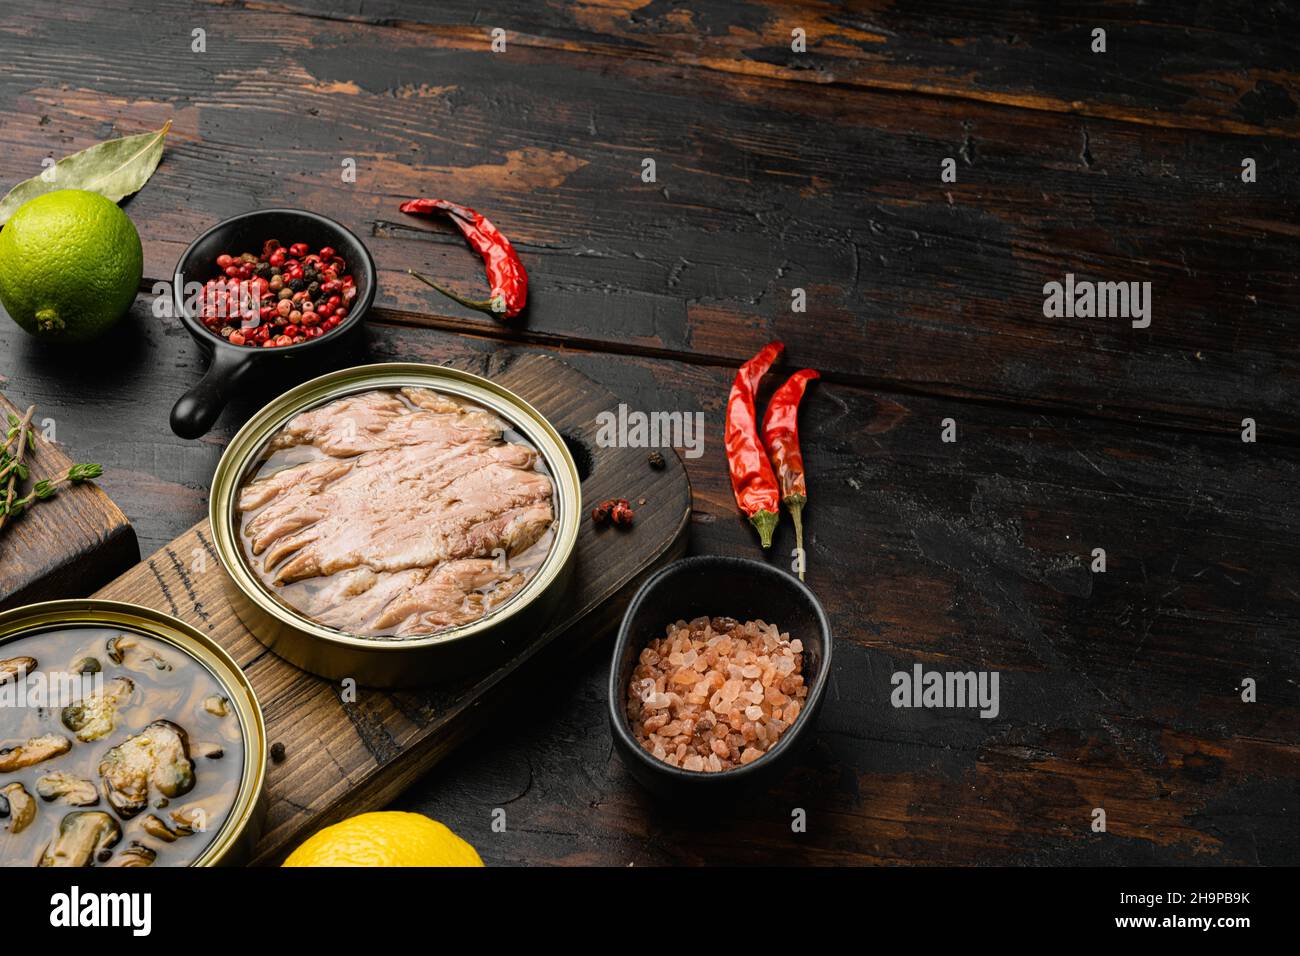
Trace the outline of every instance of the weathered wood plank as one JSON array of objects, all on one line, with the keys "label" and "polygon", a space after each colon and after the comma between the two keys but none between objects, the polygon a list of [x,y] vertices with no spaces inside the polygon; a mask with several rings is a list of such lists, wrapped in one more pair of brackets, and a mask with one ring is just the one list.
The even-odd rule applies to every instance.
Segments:
[{"label": "weathered wood plank", "polygon": [[[925,399],[864,394],[831,385],[810,396],[801,427],[810,470],[809,581],[830,610],[838,639],[836,671],[815,746],[784,784],[721,812],[666,806],[641,793],[612,751],[603,708],[607,652],[593,652],[583,677],[533,726],[505,725],[398,804],[442,818],[474,843],[491,863],[653,864],[754,863],[1289,863],[1300,850],[1286,813],[1300,786],[1300,712],[1291,689],[1300,669],[1293,633],[1300,582],[1285,555],[1296,511],[1279,494],[1300,460],[1229,440],[1154,437],[1141,429],[972,408],[956,409],[960,437],[954,446],[938,441],[943,411]],[[933,669],[999,671],[1001,712],[988,722],[968,712],[897,710],[890,705],[891,675],[920,662]],[[692,477],[698,513],[691,540],[694,552],[754,554],[753,542],[730,514],[725,478],[717,465]],[[726,374],[695,368],[665,371],[659,389],[722,389]],[[1243,703],[1240,687],[1247,676],[1269,688],[1267,702]],[[808,834],[792,834],[789,814],[797,806],[809,813]],[[1106,809],[1109,837],[1089,829],[1094,807]],[[1092,547],[1107,548],[1107,572],[1089,571]],[[491,812],[506,808],[507,830],[493,833]],[[777,552],[792,545],[788,523],[778,536]]]},{"label": "weathered wood plank", "polygon": [[[874,690],[869,704],[861,692],[828,700],[816,742],[783,784],[721,811],[666,806],[641,790],[612,751],[604,700],[608,655],[592,653],[584,670],[564,684],[561,701],[526,724],[485,730],[483,746],[468,746],[396,801],[395,808],[422,812],[442,821],[472,842],[489,865],[822,865],[1224,865],[1291,865],[1300,851],[1286,808],[1295,802],[1295,750],[1255,740],[1249,732],[1198,741],[1150,726],[1146,720],[1107,720],[1111,728],[1016,728],[984,747],[945,746],[962,717],[938,717],[904,741],[888,724],[892,714],[874,700],[894,663],[856,647],[837,649],[840,688],[868,683]],[[1094,806],[1106,808],[1110,835],[1092,834],[1086,824]],[[791,833],[792,809],[807,811],[807,833]],[[492,812],[505,811],[506,830],[492,832]],[[1112,740],[1111,730],[1123,735],[1125,747]]]},{"label": "weathered wood plank", "polygon": [[[1300,144],[1280,136],[1242,137],[1144,126],[968,102],[957,117],[949,100],[806,84],[520,44],[495,55],[484,44],[448,46],[440,32],[330,18],[329,7],[304,17],[244,6],[218,8],[174,2],[173,13],[139,25],[87,4],[76,18],[43,21],[5,43],[11,69],[0,73],[0,134],[17,172],[109,134],[176,121],[167,159],[148,187],[127,206],[145,235],[149,277],[167,277],[179,252],[203,225],[257,205],[293,203],[339,217],[367,240],[381,266],[380,305],[391,320],[444,327],[538,344],[559,343],[709,362],[742,360],[768,338],[781,336],[835,381],[1228,433],[1247,415],[1259,419],[1261,440],[1300,438],[1290,399],[1300,373],[1287,316],[1297,290],[1293,248]],[[402,197],[444,191],[485,210],[516,240],[533,274],[532,306],[518,333],[451,304],[405,274],[418,267],[466,290],[481,288],[479,263],[447,226],[398,215]],[[1127,319],[1044,318],[1042,285],[1069,272],[1098,281],[1152,282],[1152,326],[1134,330]],[[1038,62],[1012,44],[1000,71],[1009,76]],[[185,24],[204,22],[209,53],[193,54]],[[1248,154],[1259,163],[1259,182],[1242,184],[1239,163]],[[958,183],[939,183],[942,158],[958,160]],[[794,288],[808,291],[808,313],[789,310]],[[645,157],[657,160],[657,183],[639,179]],[[357,162],[357,182],[342,182],[341,163]],[[53,62],[61,82],[44,82]]]},{"label": "weathered wood plank", "polygon": [[[185,243],[207,222],[260,204],[301,204],[341,218],[367,238],[383,269],[379,322],[336,365],[388,359],[463,361],[485,370],[501,357],[551,349],[638,408],[706,411],[705,456],[685,463],[694,486],[693,551],[755,555],[753,535],[735,512],[716,439],[732,364],[773,334],[789,342],[788,367],[815,365],[829,374],[808,396],[801,426],[810,473],[810,577],[842,642],[816,746],[780,786],[725,815],[680,814],[640,794],[611,753],[604,712],[604,649],[557,667],[553,708],[495,726],[404,801],[465,833],[491,862],[709,862],[1294,863],[1300,850],[1288,812],[1300,790],[1297,511],[1286,493],[1300,477],[1293,336],[1296,135],[1293,12],[1281,5],[1075,7],[1067,14],[939,3],[841,12],[801,5],[533,5],[482,15],[466,6],[170,4],[145,25],[85,0],[51,18],[24,2],[0,26],[0,132],[17,178],[94,139],[178,120],[168,159],[128,209],[143,231],[151,276],[165,276]],[[125,334],[86,354],[48,353],[0,319],[0,369],[10,391],[55,410],[65,442],[110,468],[104,484],[132,516],[151,551],[203,515],[208,478],[227,435],[289,379],[249,390],[203,442],[179,442],[165,427],[169,404],[200,373],[194,344],[140,301]],[[534,307],[520,333],[458,311],[403,276],[410,265],[477,289],[477,263],[450,231],[394,214],[398,199],[439,190],[483,208],[518,241],[534,277]],[[1000,719],[890,707],[889,674],[915,663],[1001,672]],[[1152,327],[1041,317],[1041,283],[1070,271],[1093,279],[1152,280],[1157,295]],[[794,75],[783,45],[790,15],[810,17],[811,69]],[[328,791],[331,753],[320,747],[291,770]],[[1090,19],[1109,29],[1113,60],[1078,53]],[[360,714],[362,728],[402,727],[408,709]],[[488,18],[510,30],[509,54],[487,52]],[[1261,420],[1261,444],[1242,444],[1234,431],[1246,414]],[[267,654],[250,664],[271,687],[287,681]],[[809,290],[809,314],[788,313],[789,289]],[[958,184],[938,183],[941,157],[958,159]],[[208,29],[209,54],[190,53],[190,29]],[[809,810],[808,834],[789,833],[793,806]],[[1258,159],[1260,182],[1241,184],[1240,160]],[[1095,806],[1108,810],[1106,839],[1088,829]],[[1259,680],[1259,703],[1240,702],[1242,678]],[[643,157],[658,159],[659,182],[640,183]],[[1096,546],[1109,552],[1105,575],[1086,568]],[[958,422],[957,444],[938,441],[944,417]],[[358,182],[340,182],[340,162],[357,158]],[[492,834],[489,813],[507,808],[507,832]],[[793,545],[786,521],[771,560]]]},{"label": "weathered wood plank", "polygon": [[[1030,2],[994,5],[945,2],[898,4],[878,0],[841,5],[812,2],[629,3],[604,0],[571,4],[521,4],[493,11],[471,2],[414,3],[409,0],[376,0],[359,8],[345,0],[240,0],[237,7],[423,33],[450,49],[481,49],[493,28],[505,29],[510,44],[719,72],[748,78],[926,95],[1148,125],[1256,135],[1300,136],[1300,79],[1295,72],[1295,37],[1300,34],[1300,19],[1288,4],[1233,2],[1207,8],[1172,2],[1120,5],[1097,2],[1047,6]],[[1093,52],[1093,29],[1107,31],[1105,54]],[[803,30],[806,51],[793,50],[794,30]]]},{"label": "weathered wood plank", "polygon": [[[511,804],[512,827],[502,839],[489,833],[485,807],[496,789],[467,792],[450,774],[432,778],[419,806],[463,830],[493,862],[767,861],[1266,862],[1295,858],[1294,836],[1277,815],[1300,781],[1300,714],[1288,689],[1300,671],[1294,634],[1300,609],[1300,513],[1281,491],[1300,480],[1300,451],[1275,447],[822,383],[810,391],[800,425],[810,477],[808,580],[826,605],[840,642],[833,693],[823,713],[818,745],[797,772],[760,803],[709,824],[681,820],[635,791],[612,756],[597,700],[604,649],[591,652],[582,682],[555,684],[565,708],[519,737],[519,723],[485,731],[483,756],[466,759],[479,773],[526,780],[525,747],[536,777],[529,797]],[[250,393],[203,443],[184,443],[165,432],[165,410],[191,374],[188,339],[161,335],[143,346],[151,378],[113,377],[115,402],[66,404],[57,413],[71,435],[92,423],[118,437],[105,451],[156,471],[113,492],[154,533],[202,514],[205,483],[226,436],[260,401]],[[563,357],[640,408],[706,411],[705,455],[685,462],[695,493],[690,547],[698,553],[758,554],[753,535],[735,510],[717,442],[729,368],[571,351]],[[896,710],[888,704],[889,675],[918,661],[929,667],[995,669],[1001,673],[1002,712],[996,722],[943,712]],[[499,351],[496,342],[376,325],[355,360],[460,360],[488,370]],[[17,331],[0,335],[5,373],[19,389],[35,378]],[[790,843],[788,807],[803,806],[820,822],[805,843]],[[1118,843],[1090,844],[1088,813],[1106,806]],[[1260,703],[1242,704],[1236,689],[1244,676],[1260,681]],[[771,560],[780,560],[794,543],[788,520],[779,529]],[[940,442],[940,421],[951,415],[959,424],[957,444]],[[1092,547],[1109,552],[1105,575],[1088,571]],[[276,661],[257,659],[265,681],[275,682]],[[182,488],[174,474],[190,474],[199,487]],[[662,832],[690,834],[666,845]]]},{"label": "weathered wood plank", "polygon": [[[94,482],[60,486],[60,492],[7,522],[0,532],[0,609],[46,600],[83,596],[125,571],[140,559],[136,535],[124,513]],[[15,484],[15,499],[27,495],[38,480],[58,478],[74,463],[47,435],[58,434],[59,420],[38,407],[31,423],[32,435],[24,450],[24,462],[29,470],[29,479]],[[0,395],[0,422],[12,415],[20,422],[26,410]],[[6,483],[0,482],[1,496]],[[10,451],[16,453],[17,441]]]}]

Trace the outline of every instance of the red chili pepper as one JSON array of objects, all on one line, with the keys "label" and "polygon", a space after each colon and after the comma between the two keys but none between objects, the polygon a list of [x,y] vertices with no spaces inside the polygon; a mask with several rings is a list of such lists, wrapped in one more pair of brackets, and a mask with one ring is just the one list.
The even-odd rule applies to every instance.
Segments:
[{"label": "red chili pepper", "polygon": [[[791,512],[796,531],[796,545],[802,557],[803,549],[801,511],[807,501],[806,482],[803,461],[798,438],[797,422],[798,406],[808,383],[821,377],[816,370],[806,369],[797,372],[778,388],[771,398],[762,423],[762,438],[773,463],[780,483],[782,499]],[[801,580],[805,577],[802,569],[799,574]]]},{"label": "red chili pepper", "polygon": [[732,486],[737,502],[759,533],[762,547],[770,547],[773,533],[779,519],[779,493],[777,480],[759,437],[754,398],[758,383],[784,349],[782,342],[774,341],[765,346],[738,371],[731,389],[726,412],[725,443]]},{"label": "red chili pepper", "polygon": [[487,218],[466,207],[439,199],[412,199],[399,206],[401,212],[414,215],[436,215],[443,212],[450,217],[469,243],[483,258],[491,291],[489,299],[480,301],[471,300],[441,286],[426,276],[412,270],[411,274],[450,298],[467,307],[507,318],[515,318],[526,306],[528,279],[527,272],[510,242]]}]

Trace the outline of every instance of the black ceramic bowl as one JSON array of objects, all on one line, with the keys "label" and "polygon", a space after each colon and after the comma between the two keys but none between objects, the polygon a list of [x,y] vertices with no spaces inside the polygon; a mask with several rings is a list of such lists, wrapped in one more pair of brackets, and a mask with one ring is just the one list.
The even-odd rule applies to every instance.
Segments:
[{"label": "black ceramic bowl", "polygon": [[[330,349],[360,325],[376,294],[376,267],[367,249],[351,231],[331,219],[303,210],[270,209],[243,214],[218,223],[199,236],[183,253],[174,272],[173,305],[187,331],[212,358],[204,378],[181,397],[173,408],[170,420],[173,431],[183,438],[198,438],[210,429],[232,393],[254,368],[302,359],[307,353],[317,357],[322,349]],[[214,260],[223,253],[259,252],[270,237],[286,245],[301,241],[316,249],[326,245],[333,246],[346,261],[358,291],[346,319],[329,333],[296,345],[271,348],[254,348],[232,345],[206,329],[186,303],[186,283],[203,283],[219,274]]]},{"label": "black ceramic bowl", "polygon": [[[701,556],[676,561],[648,578],[631,601],[617,636],[609,680],[609,710],[614,742],[634,778],[654,793],[671,798],[731,797],[760,784],[772,782],[790,763],[798,748],[811,738],[812,728],[824,696],[832,650],[832,636],[827,616],[814,594],[796,577],[770,565],[753,560],[718,556]],[[651,640],[664,636],[667,625],[680,619],[690,620],[700,616],[729,616],[742,621],[762,619],[803,642],[803,672],[809,691],[800,715],[769,752],[747,765],[715,773],[681,770],[652,756],[635,741],[626,712],[627,686],[641,651]]]}]

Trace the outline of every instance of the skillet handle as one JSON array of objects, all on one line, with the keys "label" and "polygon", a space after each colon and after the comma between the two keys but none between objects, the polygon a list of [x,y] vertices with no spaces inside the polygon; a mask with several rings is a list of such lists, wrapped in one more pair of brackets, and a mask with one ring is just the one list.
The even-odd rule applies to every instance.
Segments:
[{"label": "skillet handle", "polygon": [[222,411],[234,389],[258,356],[257,350],[225,345],[217,345],[211,363],[204,377],[177,401],[170,415],[170,424],[174,433],[185,439],[196,439],[208,432]]}]

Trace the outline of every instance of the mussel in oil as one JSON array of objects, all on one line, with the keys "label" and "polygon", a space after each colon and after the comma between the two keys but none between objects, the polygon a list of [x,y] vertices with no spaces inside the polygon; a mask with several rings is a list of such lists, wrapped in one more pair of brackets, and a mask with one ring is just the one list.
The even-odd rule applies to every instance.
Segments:
[{"label": "mussel in oil", "polygon": [[98,768],[105,794],[111,806],[125,819],[142,812],[149,803],[151,788],[169,799],[185,794],[194,786],[194,764],[189,755],[188,738],[183,728],[168,720],[156,720],[139,733],[108,751]]},{"label": "mussel in oil", "polygon": [[137,637],[127,634],[121,634],[108,641],[106,647],[109,658],[115,664],[137,671],[147,671],[151,669],[162,671],[172,671],[173,665],[156,650],[142,643]]},{"label": "mussel in oil", "polygon": [[134,840],[130,845],[116,854],[108,865],[112,867],[147,867],[153,865],[157,857],[157,853],[152,849]]},{"label": "mussel in oil", "polygon": [[23,744],[0,750],[0,773],[8,773],[29,767],[68,752],[71,747],[71,741],[59,735],[48,734],[30,738]]},{"label": "mussel in oil", "polygon": [[102,690],[92,694],[82,700],[63,708],[61,718],[64,726],[75,733],[79,741],[86,742],[99,739],[111,733],[115,727],[118,711],[122,704],[130,698],[135,688],[134,681],[125,677],[118,677],[107,683]]},{"label": "mussel in oil", "polygon": [[142,820],[142,829],[150,836],[168,843],[174,842],[181,834],[170,829],[166,823],[155,814],[149,814]]},{"label": "mussel in oil", "polygon": [[121,829],[117,821],[108,813],[101,811],[75,811],[65,815],[60,824],[57,835],[47,848],[39,864],[43,867],[82,867],[87,865],[101,853],[116,844],[121,839]]},{"label": "mussel in oil", "polygon": [[15,782],[0,788],[0,799],[3,803],[0,809],[7,809],[8,823],[7,828],[10,834],[18,834],[25,830],[36,817],[37,807],[36,801],[21,783]]},{"label": "mussel in oil", "polygon": [[38,662],[34,657],[21,656],[2,660],[0,660],[0,686],[7,683],[19,676],[31,673],[37,668]]},{"label": "mussel in oil", "polygon": [[94,782],[63,771],[54,771],[41,776],[36,783],[36,790],[40,797],[48,802],[60,799],[73,806],[86,807],[98,804],[99,796]]}]

